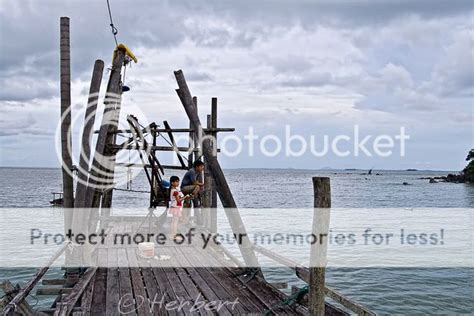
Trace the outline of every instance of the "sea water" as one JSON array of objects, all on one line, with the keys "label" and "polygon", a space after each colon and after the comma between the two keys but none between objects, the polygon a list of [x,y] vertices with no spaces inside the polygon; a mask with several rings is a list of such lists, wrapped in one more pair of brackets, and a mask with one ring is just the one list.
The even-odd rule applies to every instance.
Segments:
[{"label": "sea water", "polygon": [[[428,180],[423,178],[448,174],[440,171],[375,171],[367,176],[366,171],[354,170],[239,169],[225,171],[230,186],[239,207],[248,209],[241,214],[249,232],[256,232],[281,225],[290,218],[292,225],[307,225],[308,217],[292,214],[276,215],[263,210],[274,208],[312,208],[313,196],[311,176],[327,176],[331,178],[332,206],[336,208],[355,208],[350,216],[357,216],[356,208],[420,208],[425,207],[448,208],[474,208],[474,185],[446,183],[430,184]],[[474,306],[473,289],[474,281],[473,268],[371,268],[361,267],[339,268],[329,267],[327,273],[326,284],[380,314],[470,314]],[[52,198],[51,192],[61,191],[61,170],[55,169],[0,168],[0,205],[4,208],[15,208],[30,207],[43,208],[48,216],[29,217],[24,224],[28,225],[42,220],[57,226],[62,223],[62,215],[59,209],[51,208],[49,202]],[[113,204],[117,207],[146,207],[148,203],[147,194],[119,191],[115,191]],[[265,277],[272,282],[287,282],[291,285],[303,285],[288,268],[265,268]],[[26,269],[0,269],[0,280],[8,279],[13,283],[25,284],[36,270]],[[50,304],[53,297],[29,297],[30,304],[46,307]],[[133,182],[133,190],[146,190],[148,185],[142,173]],[[219,213],[218,225],[220,230],[229,229],[224,214]],[[61,277],[62,271],[52,268],[47,277]],[[175,174],[182,177],[182,172],[167,171],[166,178]],[[8,231],[9,223],[2,221],[1,230]],[[18,222],[26,221],[24,217],[18,212]],[[251,208],[258,209],[259,214],[248,212]],[[472,244],[467,245],[466,251],[473,251]],[[472,228],[472,221],[464,224]]]}]

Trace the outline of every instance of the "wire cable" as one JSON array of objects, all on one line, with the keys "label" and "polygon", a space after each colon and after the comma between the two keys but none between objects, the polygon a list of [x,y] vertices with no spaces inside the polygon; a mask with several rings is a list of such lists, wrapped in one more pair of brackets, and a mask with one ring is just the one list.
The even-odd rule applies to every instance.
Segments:
[{"label": "wire cable", "polygon": [[110,5],[109,0],[106,0],[107,4],[108,11],[110,20],[110,25],[115,42],[116,46],[118,46],[118,43],[117,38],[118,30],[115,26],[113,22],[113,20]]}]

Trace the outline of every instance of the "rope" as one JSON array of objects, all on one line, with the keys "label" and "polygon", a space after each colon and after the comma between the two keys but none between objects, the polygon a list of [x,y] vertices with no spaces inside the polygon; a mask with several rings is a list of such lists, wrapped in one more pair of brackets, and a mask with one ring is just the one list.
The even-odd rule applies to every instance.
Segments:
[{"label": "rope", "polygon": [[[159,132],[158,136],[162,137],[168,144],[169,145],[172,147],[174,147],[174,145],[169,141],[160,133]],[[176,153],[179,154],[184,160],[188,161],[189,160],[185,157],[179,152]]]},{"label": "rope", "polygon": [[136,190],[127,189],[113,188],[115,190],[128,192],[143,193],[150,193],[150,191]]},{"label": "rope", "polygon": [[114,25],[111,10],[109,2],[109,0],[106,0],[107,4],[108,11],[110,20],[110,25],[112,33],[113,34],[116,46],[117,48],[118,44],[117,37],[116,35],[118,34],[118,30]]},{"label": "rope", "polygon": [[302,296],[303,296],[309,292],[309,286],[307,285],[298,290],[297,292],[291,295],[286,299],[278,303],[273,305],[268,309],[264,311],[263,315],[266,316],[270,315],[271,312],[283,306],[290,305],[295,302],[302,298]]},{"label": "rope", "polygon": [[259,271],[259,269],[258,268],[254,268],[249,272],[245,274],[250,276],[248,277],[249,278],[242,283],[246,284],[256,277]]}]

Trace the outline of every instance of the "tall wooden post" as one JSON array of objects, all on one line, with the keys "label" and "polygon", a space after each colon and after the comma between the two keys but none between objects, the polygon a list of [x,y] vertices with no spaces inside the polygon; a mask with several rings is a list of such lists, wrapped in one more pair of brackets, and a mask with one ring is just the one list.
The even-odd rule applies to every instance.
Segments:
[{"label": "tall wooden post", "polygon": [[104,62],[101,60],[96,60],[94,65],[92,77],[90,85],[88,101],[84,118],[84,124],[82,136],[82,144],[79,162],[79,169],[75,203],[75,208],[83,208],[85,205],[84,201],[85,197],[89,172],[89,167],[91,156],[90,142],[92,129],[94,125],[99,93],[103,74]]},{"label": "tall wooden post", "polygon": [[316,242],[312,245],[310,253],[310,268],[309,291],[309,315],[323,316],[325,312],[325,305],[324,301],[325,295],[325,268],[327,260],[327,245],[329,226],[331,201],[330,180],[328,177],[313,177],[314,205],[312,232],[315,237]]},{"label": "tall wooden post", "polygon": [[[205,139],[202,145],[202,151],[209,167],[214,178],[217,190],[225,210],[226,215],[233,232],[238,241],[238,245],[242,254],[245,263],[250,267],[258,267],[258,261],[253,249],[253,247],[248,237],[245,226],[239,213],[234,199],[221,167],[216,157],[211,153],[214,151],[209,141]],[[192,124],[193,128],[198,134],[202,135],[202,126],[190,92],[182,71],[179,70],[174,72],[179,88],[176,90],[186,112]]]},{"label": "tall wooden post", "polygon": [[[198,149],[198,151],[194,151],[194,161],[196,161],[202,158],[202,147],[201,149],[202,143],[201,145],[202,139],[202,131],[200,134],[199,131],[194,131],[194,137],[193,135],[194,145],[193,143],[194,149]],[[198,100],[196,96],[193,97],[193,102],[197,112],[198,110]]]},{"label": "tall wooden post", "polygon": [[[189,133],[188,148],[190,148],[190,149],[195,147],[195,135],[193,131],[191,131]],[[190,169],[193,167],[194,157],[194,152],[190,150],[188,153],[188,169]],[[190,120],[189,124],[189,128],[192,130],[193,128],[192,122]],[[196,107],[197,105],[197,99],[196,101]],[[194,103],[194,98],[193,101]]]},{"label": "tall wooden post", "polygon": [[[82,135],[82,143],[79,162],[79,169],[75,201],[74,205],[76,209],[73,217],[72,228],[75,233],[80,233],[87,234],[89,229],[88,225],[91,213],[90,209],[83,209],[87,206],[85,201],[91,156],[90,142],[96,114],[98,100],[103,73],[104,63],[102,60],[96,60],[94,66],[90,85],[88,101],[86,108],[84,119],[84,125]],[[78,208],[82,208],[81,212],[77,211]]]},{"label": "tall wooden post", "polygon": [[64,226],[66,233],[71,227],[73,210],[67,210],[73,208],[74,203],[73,188],[72,165],[71,150],[72,152],[71,129],[71,84],[70,61],[70,21],[69,17],[60,17],[60,87],[61,109],[61,141],[62,163],[63,200],[64,212]]},{"label": "tall wooden post", "polygon": [[[209,166],[205,160],[204,179],[204,189],[202,195],[202,210],[203,210],[202,214],[204,222],[204,226],[209,229],[211,225],[210,218],[211,216],[210,211],[212,199],[212,175]],[[207,128],[211,128],[211,115],[207,115]]]},{"label": "tall wooden post", "polygon": [[[211,189],[211,200],[210,223],[210,231],[213,233],[217,233],[217,199],[218,197],[214,181],[212,178]],[[217,98],[213,97],[211,103],[211,128],[217,129]],[[217,149],[217,132],[212,132],[213,142],[212,146]],[[217,158],[217,150],[210,153]]]},{"label": "tall wooden post", "polygon": [[100,129],[96,144],[95,152],[86,192],[85,203],[86,208],[91,207],[98,208],[100,205],[101,190],[98,188],[108,184],[113,175],[109,175],[105,180],[101,173],[106,172],[113,172],[112,166],[104,160],[108,159],[107,155],[115,155],[106,146],[112,144],[113,139],[111,131],[117,130],[118,118],[120,111],[121,79],[121,72],[125,57],[125,53],[122,49],[118,49],[113,62],[108,83],[104,110]]}]

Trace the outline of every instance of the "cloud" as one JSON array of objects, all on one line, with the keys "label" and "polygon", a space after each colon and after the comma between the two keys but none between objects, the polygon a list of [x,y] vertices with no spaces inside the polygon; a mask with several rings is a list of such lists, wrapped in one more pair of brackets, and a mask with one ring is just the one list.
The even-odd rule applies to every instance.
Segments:
[{"label": "cloud", "polygon": [[[208,114],[210,97],[219,96],[220,119],[231,116],[230,125],[241,119],[244,125],[289,121],[308,128],[321,120],[329,121],[334,131],[357,120],[369,126],[396,125],[405,122],[414,125],[437,121],[447,124],[461,121],[459,131],[467,135],[472,103],[473,71],[472,29],[473,7],[469,1],[374,1],[366,2],[344,1],[178,1],[142,2],[132,6],[126,0],[113,0],[111,4],[119,40],[130,46],[139,59],[138,64],[127,70],[126,83],[132,90],[124,96],[123,111],[126,115],[138,107],[149,120],[162,119],[164,114],[173,126],[188,126],[175,91],[176,86],[172,70],[183,69],[193,94],[198,94],[201,114]],[[0,35],[2,39],[0,61],[0,113],[8,118],[1,122],[4,138],[21,137],[22,133],[49,131],[56,125],[59,115],[59,16],[71,16],[73,112],[84,107],[94,60],[100,58],[109,66],[114,45],[104,1],[21,1],[5,0],[0,3]],[[32,125],[38,130],[14,127],[27,117],[28,111],[37,119]],[[105,70],[102,93],[109,76]]]},{"label": "cloud", "polygon": [[434,84],[437,85],[442,96],[450,97],[457,97],[462,96],[472,98],[474,86],[474,49],[473,45],[474,31],[471,29],[462,29],[453,36],[451,43],[443,47],[444,54],[444,58],[435,68],[432,76]]}]

